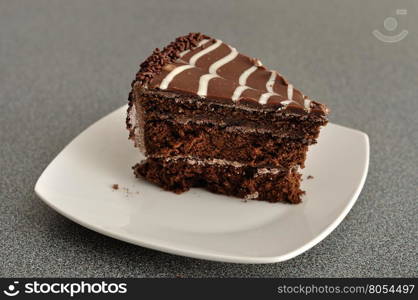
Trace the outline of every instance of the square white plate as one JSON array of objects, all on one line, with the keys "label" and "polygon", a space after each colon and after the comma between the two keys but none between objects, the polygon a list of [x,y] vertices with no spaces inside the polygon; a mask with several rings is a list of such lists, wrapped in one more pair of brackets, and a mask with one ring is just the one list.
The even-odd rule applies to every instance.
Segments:
[{"label": "square white plate", "polygon": [[[136,179],[130,167],[142,159],[139,152],[127,138],[128,133],[125,127],[126,105],[93,124],[72,141],[47,167],[36,183],[35,192],[48,205],[66,217],[90,229],[120,240],[169,253],[211,260],[240,263],[270,263],[288,260],[311,248],[334,230],[353,206],[365,182],[369,161],[369,142],[366,133],[329,123],[322,131],[317,145],[311,147],[303,174],[302,188],[307,192],[300,205],[251,201],[244,202],[240,199],[210,193],[201,189],[195,189],[180,195],[165,191],[143,180]],[[112,189],[113,184],[119,184],[119,190]],[[305,179],[311,174],[314,179]]]}]

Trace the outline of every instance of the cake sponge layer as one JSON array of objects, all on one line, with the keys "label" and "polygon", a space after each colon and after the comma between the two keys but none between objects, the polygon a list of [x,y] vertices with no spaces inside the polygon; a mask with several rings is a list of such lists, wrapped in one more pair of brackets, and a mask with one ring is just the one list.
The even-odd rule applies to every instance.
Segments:
[{"label": "cake sponge layer", "polygon": [[196,123],[196,121],[182,122],[166,119],[168,120],[150,121],[145,124],[144,137],[146,153],[148,156],[161,157],[176,156],[180,155],[191,156],[203,159],[211,158],[231,160],[246,164],[255,167],[280,167],[289,168],[297,165],[303,166],[305,159],[308,145],[315,141],[297,140],[279,138],[268,132],[261,133],[248,128],[226,126],[222,126],[202,121]]},{"label": "cake sponge layer", "polygon": [[317,138],[321,126],[323,126],[327,123],[327,119],[323,116],[314,114],[303,115],[293,114],[286,110],[279,110],[271,108],[251,108],[240,105],[234,105],[222,103],[218,103],[215,99],[203,99],[197,96],[191,95],[181,95],[177,93],[155,90],[145,90],[140,87],[134,87],[134,94],[137,100],[136,105],[141,106],[136,108],[145,112],[143,121],[156,120],[166,116],[179,117],[196,120],[203,119],[208,119],[224,124],[268,130],[274,132],[275,136],[280,136],[294,138],[308,138],[313,139]]},{"label": "cake sponge layer", "polygon": [[159,159],[149,158],[133,167],[135,175],[143,178],[158,185],[164,189],[178,193],[184,192],[188,190],[192,187],[202,187],[212,192],[247,199],[262,200],[272,202],[277,202],[282,201],[292,203],[297,203],[301,202],[301,196],[304,192],[300,190],[300,182],[301,176],[295,169],[287,170],[247,167],[249,166],[236,167],[230,164],[210,163],[193,159]]}]

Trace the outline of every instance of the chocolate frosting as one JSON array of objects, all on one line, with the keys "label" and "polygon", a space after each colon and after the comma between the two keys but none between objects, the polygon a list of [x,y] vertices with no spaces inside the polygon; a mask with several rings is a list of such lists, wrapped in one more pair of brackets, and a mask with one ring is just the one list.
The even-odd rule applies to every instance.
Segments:
[{"label": "chocolate frosting", "polygon": [[137,84],[143,89],[160,90],[197,95],[203,98],[246,106],[273,108],[293,113],[302,114],[314,113],[325,117],[328,113],[328,108],[321,103],[311,100],[291,84],[279,72],[267,69],[259,60],[238,53],[236,49],[220,41],[199,33],[190,33],[189,35],[178,38],[162,50],[156,49],[152,55],[142,64],[133,85]]}]

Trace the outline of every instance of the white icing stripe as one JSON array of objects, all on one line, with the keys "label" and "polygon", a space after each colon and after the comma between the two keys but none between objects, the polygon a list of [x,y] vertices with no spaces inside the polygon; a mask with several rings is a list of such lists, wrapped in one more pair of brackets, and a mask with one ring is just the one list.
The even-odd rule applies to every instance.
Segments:
[{"label": "white icing stripe", "polygon": [[[229,46],[231,50],[229,54],[218,60],[214,62],[210,65],[208,70],[209,74],[202,75],[199,80],[199,86],[197,94],[203,97],[207,95],[208,86],[210,80],[216,77],[220,77],[216,73],[218,69],[238,56],[238,53],[236,49]],[[222,42],[219,39],[215,44],[200,52],[196,54],[190,60],[190,64],[194,64],[198,58],[207,53],[216,49]],[[202,53],[212,47],[214,47],[205,53]],[[194,61],[191,60],[198,56]],[[219,45],[215,46],[218,42]]]},{"label": "white icing stripe", "polygon": [[189,63],[191,65],[195,65],[196,61],[201,57],[206,54],[214,50],[219,47],[222,43],[222,41],[220,40],[216,40],[216,42],[210,46],[203,50],[197,53],[190,58]]},{"label": "white icing stripe", "polygon": [[185,55],[191,51],[190,49],[183,51],[179,53],[179,58],[183,57]]},{"label": "white icing stripe", "polygon": [[288,85],[287,92],[288,99],[291,100],[293,99],[293,85],[289,83]]},{"label": "white icing stripe", "polygon": [[[214,78],[219,77],[216,73],[219,68],[236,58],[239,54],[235,48],[228,46],[232,50],[229,54],[211,64],[209,67],[208,74],[202,75],[199,79],[199,84],[197,94],[202,97],[206,97],[210,80]],[[160,85],[161,90],[167,89],[170,83],[177,75],[186,70],[195,67],[195,64],[199,58],[219,47],[223,42],[217,39],[214,44],[205,49],[200,51],[192,56],[189,61],[189,64],[177,67],[170,72],[162,81]],[[235,89],[231,98],[233,102],[236,102],[244,91],[251,88],[245,85],[250,75],[258,69],[256,65],[245,70],[239,77],[239,86]],[[271,75],[266,83],[266,88],[267,92],[262,94],[258,100],[259,104],[266,104],[271,96],[280,95],[274,92],[273,87],[278,73],[275,71],[271,71]],[[293,97],[294,90],[293,85],[289,83],[287,89],[287,98],[289,99],[279,102],[285,107],[291,103],[294,102]],[[311,99],[304,99],[304,108],[310,112]],[[211,40],[206,39],[199,42],[197,46],[198,48]],[[191,51],[187,50],[180,53],[179,56],[181,57]]]},{"label": "white icing stripe", "polygon": [[176,76],[182,72],[188,69],[193,68],[193,66],[189,65],[183,65],[175,68],[169,73],[167,75],[162,81],[160,85],[160,89],[164,90],[167,89],[170,83],[174,78]]},{"label": "white icing stripe", "polygon": [[[203,39],[205,40],[201,40],[194,49],[200,47],[210,41],[210,39]],[[184,51],[180,53],[179,54],[179,58],[183,57],[185,55],[191,51],[191,49],[189,49]]]},{"label": "white icing stripe", "polygon": [[266,104],[269,98],[274,95],[278,95],[276,93],[266,92],[268,93],[263,93],[260,97],[258,102],[261,104]]},{"label": "white icing stripe", "polygon": [[246,85],[246,82],[248,78],[251,74],[252,73],[257,70],[257,66],[253,66],[249,68],[242,73],[239,78],[239,84],[242,85]]},{"label": "white icing stripe", "polygon": [[239,86],[235,89],[231,98],[234,102],[238,100],[243,92],[247,89],[249,89],[249,87],[247,86],[241,86],[243,85]]},{"label": "white icing stripe", "polygon": [[295,101],[292,100],[284,100],[286,101],[281,101],[280,103],[285,106],[289,105],[291,103]]},{"label": "white icing stripe", "polygon": [[273,92],[273,88],[276,78],[276,73],[275,71],[271,71],[271,75],[269,79],[266,84],[266,88],[268,92]]},{"label": "white icing stripe", "polygon": [[230,46],[231,51],[229,54],[210,65],[209,69],[209,73],[211,73],[216,74],[217,70],[221,67],[234,59],[238,56],[238,53],[236,49],[231,47]]},{"label": "white icing stripe", "polygon": [[[197,53],[190,59],[190,63],[188,65],[184,65],[177,67],[174,69],[169,73],[167,75],[162,81],[160,85],[160,89],[164,90],[167,89],[170,83],[174,78],[176,76],[182,72],[186,70],[194,67],[194,63],[198,58],[214,49],[217,48],[216,43],[211,46]],[[205,44],[211,40],[207,39],[206,39],[199,42],[196,48],[197,48]],[[186,54],[192,50],[187,50],[180,53],[180,57],[184,56]],[[217,44],[219,41],[219,46],[221,42],[218,39]],[[213,47],[211,50],[207,51],[207,50],[212,47]],[[194,61],[192,64],[192,59],[194,59]],[[206,91],[207,89],[207,82],[206,84]],[[200,88],[200,83],[199,85],[199,90]]]},{"label": "white icing stripe", "polygon": [[218,75],[214,74],[204,74],[206,75],[202,75],[199,80],[199,86],[197,94],[202,97],[206,97],[207,93],[208,87],[209,82],[212,78],[219,77]]},{"label": "white icing stripe", "polygon": [[309,112],[310,111],[310,107],[311,101],[310,99],[304,99],[304,105],[305,109]]}]

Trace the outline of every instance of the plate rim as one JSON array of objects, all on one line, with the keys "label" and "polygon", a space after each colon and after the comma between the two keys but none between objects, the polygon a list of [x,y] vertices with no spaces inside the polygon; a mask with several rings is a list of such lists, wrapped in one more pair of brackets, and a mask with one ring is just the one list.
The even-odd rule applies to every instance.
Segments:
[{"label": "plate rim", "polygon": [[363,138],[365,149],[365,165],[362,172],[360,181],[353,195],[339,215],[330,224],[311,240],[302,246],[291,251],[285,254],[273,256],[264,256],[258,257],[254,256],[232,255],[228,255],[189,250],[181,247],[171,246],[148,241],[143,236],[141,241],[130,236],[130,234],[122,235],[114,233],[92,223],[88,223],[80,219],[55,205],[53,201],[48,200],[43,194],[41,184],[46,172],[59,156],[85,132],[112,114],[120,110],[126,110],[127,104],[117,109],[102,117],[90,125],[70,141],[50,162],[40,175],[34,187],[35,194],[48,206],[52,209],[68,219],[88,229],[112,238],[125,242],[147,248],[171,254],[188,257],[212,261],[246,264],[264,264],[282,262],[293,258],[307,251],[322,241],[341,223],[351,210],[358,198],[365,184],[369,168],[370,154],[370,150],[369,137],[365,132],[333,123],[328,123],[335,126],[354,131]]}]

